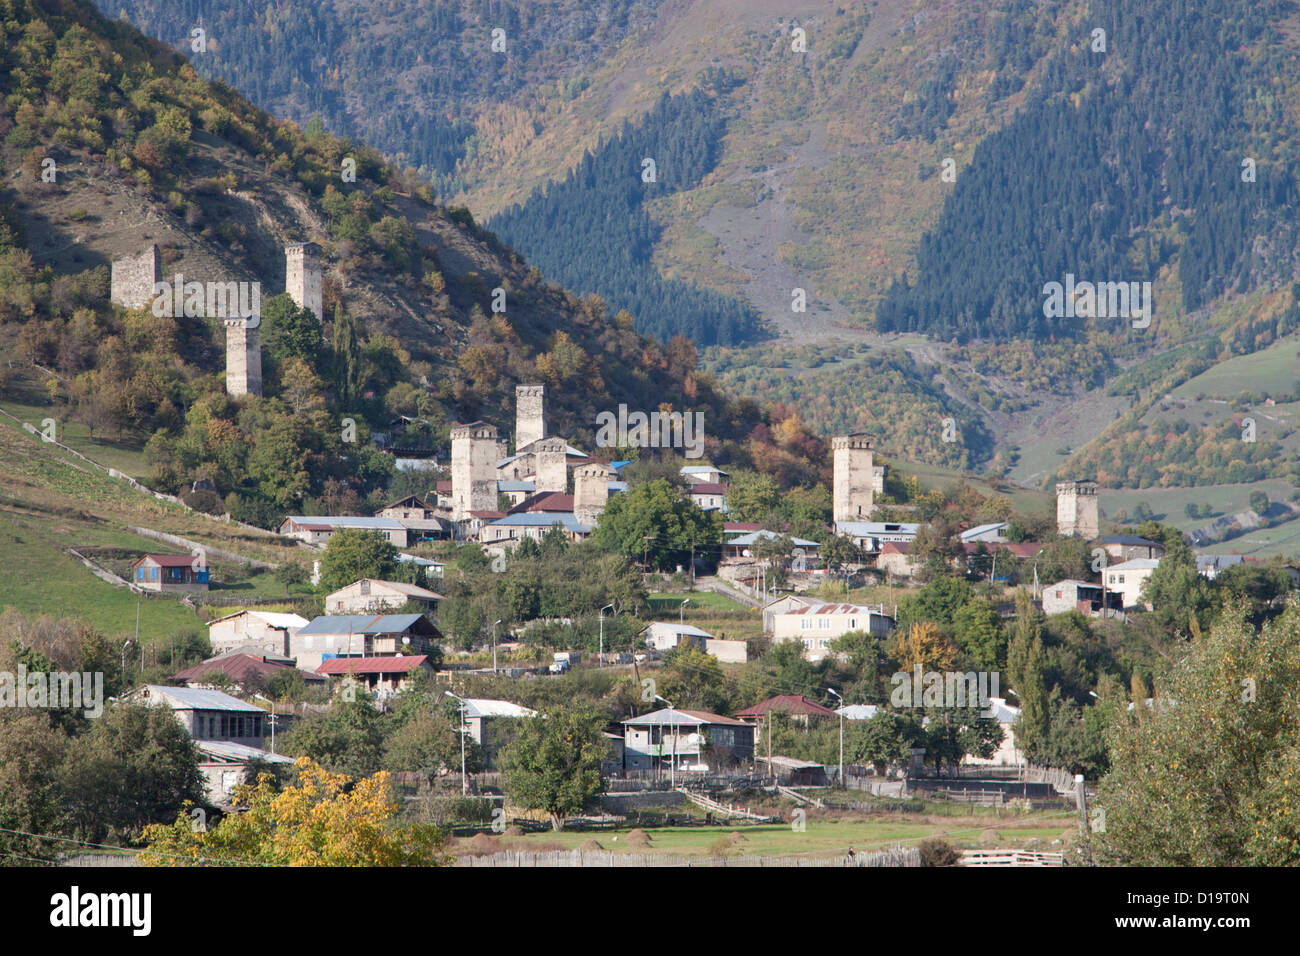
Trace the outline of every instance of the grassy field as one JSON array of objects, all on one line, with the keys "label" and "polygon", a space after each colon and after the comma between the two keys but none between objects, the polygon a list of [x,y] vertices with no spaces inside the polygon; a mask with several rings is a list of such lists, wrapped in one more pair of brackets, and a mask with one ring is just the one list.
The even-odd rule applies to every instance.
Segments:
[{"label": "grassy field", "polygon": [[896,816],[816,818],[811,812],[801,832],[789,824],[647,828],[650,845],[628,844],[629,829],[590,831],[538,832],[516,837],[497,837],[500,848],[522,851],[578,848],[594,838],[603,850],[619,853],[658,853],[680,855],[705,855],[730,833],[739,833],[744,839],[736,842],[733,852],[747,855],[842,854],[852,845],[859,853],[900,844],[914,844],[930,837],[942,837],[961,847],[1031,845],[1046,848],[1075,828],[1073,812],[1066,810],[997,817],[984,814],[946,818],[927,815],[909,819]]},{"label": "grassy field", "polygon": [[[101,581],[67,552],[71,549],[109,548],[133,552],[179,552],[186,550],[131,531],[135,527],[176,534],[210,547],[268,561],[303,560],[303,554],[269,533],[259,533],[223,523],[140,493],[22,430],[7,419],[0,419],[0,568],[0,608],[13,608],[27,615],[45,614],[85,621],[111,637],[134,636],[139,605],[141,638],[146,642],[164,640],[175,634],[203,630],[202,620],[171,596],[139,599],[133,593]],[[213,558],[217,584],[214,594],[283,597],[285,590],[269,573],[252,573],[236,564]],[[114,573],[122,573],[129,560],[117,556],[104,562]]]},{"label": "grassy field", "polygon": [[1181,398],[1191,398],[1201,393],[1233,399],[1245,390],[1255,394],[1267,392],[1274,394],[1291,392],[1300,378],[1300,367],[1297,362],[1300,346],[1295,338],[1287,338],[1251,355],[1239,356],[1220,363],[1174,389],[1172,395]]},{"label": "grassy field", "polygon": [[15,370],[7,391],[8,398],[0,402],[1,409],[40,429],[44,420],[55,419],[55,439],[107,467],[115,469],[146,483],[149,472],[141,444],[128,441],[115,441],[103,435],[91,437],[87,425],[66,420],[61,409],[55,407],[45,394],[41,374],[30,369]]}]

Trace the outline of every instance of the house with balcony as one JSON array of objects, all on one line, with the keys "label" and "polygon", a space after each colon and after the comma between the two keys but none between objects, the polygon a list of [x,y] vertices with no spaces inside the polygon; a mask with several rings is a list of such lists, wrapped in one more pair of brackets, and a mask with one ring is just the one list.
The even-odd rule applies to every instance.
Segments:
[{"label": "house with balcony", "polygon": [[702,711],[663,708],[654,712],[624,721],[624,769],[630,771],[648,771],[688,773],[701,773],[752,760],[754,752],[754,727],[740,720]]},{"label": "house with balcony", "polygon": [[349,679],[355,681],[380,701],[384,701],[405,689],[415,677],[421,674],[433,674],[433,669],[427,656],[422,654],[410,654],[399,656],[375,657],[337,657],[324,660],[316,671],[325,677],[340,681]]},{"label": "house with balcony", "polygon": [[393,657],[399,654],[414,655],[428,655],[442,639],[441,634],[424,614],[409,613],[381,615],[368,614],[352,615],[326,615],[318,617],[297,632],[291,640],[291,656],[295,658],[299,667],[318,672],[323,661],[340,657]]}]

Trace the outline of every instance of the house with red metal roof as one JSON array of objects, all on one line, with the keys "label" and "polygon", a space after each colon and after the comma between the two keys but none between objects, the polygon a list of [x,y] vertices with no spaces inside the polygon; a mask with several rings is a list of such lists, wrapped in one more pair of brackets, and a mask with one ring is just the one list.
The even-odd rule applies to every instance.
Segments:
[{"label": "house with red metal roof", "polygon": [[426,655],[406,655],[393,657],[337,657],[324,660],[317,668],[318,673],[327,677],[341,680],[349,678],[359,683],[382,700],[403,690],[413,677],[421,673],[432,674],[433,670]]},{"label": "house with red metal roof", "polygon": [[217,681],[228,682],[245,691],[262,689],[268,680],[279,675],[300,673],[309,686],[323,684],[325,679],[316,673],[298,670],[291,660],[239,652],[214,657],[178,672],[170,679],[174,682],[193,688],[212,688]]},{"label": "house with red metal roof", "polygon": [[129,579],[134,586],[146,590],[167,593],[181,593],[209,591],[210,571],[203,556],[170,554],[145,554],[131,563]]}]

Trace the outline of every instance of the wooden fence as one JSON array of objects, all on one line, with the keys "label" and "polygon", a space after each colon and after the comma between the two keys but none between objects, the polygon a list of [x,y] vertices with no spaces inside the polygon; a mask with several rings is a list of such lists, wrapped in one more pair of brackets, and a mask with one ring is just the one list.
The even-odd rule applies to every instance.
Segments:
[{"label": "wooden fence", "polygon": [[1064,866],[1064,853],[1038,852],[1015,849],[999,850],[970,850],[964,851],[959,865],[968,867],[977,866],[1055,867]]},{"label": "wooden fence", "polygon": [[881,851],[857,854],[853,860],[842,854],[817,856],[805,855],[736,855],[726,857],[580,850],[539,852],[504,851],[490,855],[461,857],[455,865],[462,867],[791,867],[807,868],[846,867],[920,867],[920,853],[915,847],[896,847]]}]

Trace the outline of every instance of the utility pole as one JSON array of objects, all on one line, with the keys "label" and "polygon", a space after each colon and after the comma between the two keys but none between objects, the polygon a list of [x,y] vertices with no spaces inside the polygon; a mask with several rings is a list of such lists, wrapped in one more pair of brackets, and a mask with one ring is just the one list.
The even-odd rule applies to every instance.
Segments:
[{"label": "utility pole", "polygon": [[839,752],[839,783],[842,790],[845,787],[844,778],[844,712],[843,714],[844,701],[842,697],[838,692],[828,686],[825,690],[834,695],[840,704],[840,729]]}]

